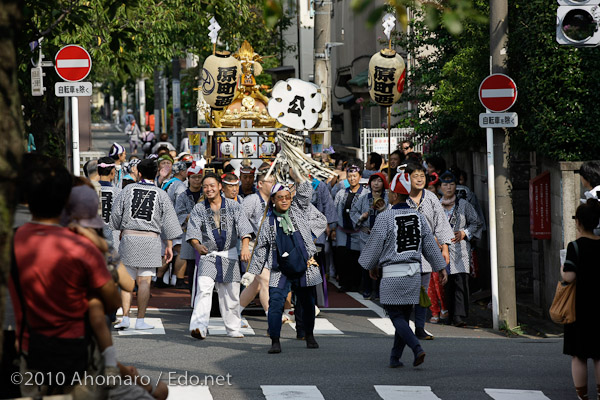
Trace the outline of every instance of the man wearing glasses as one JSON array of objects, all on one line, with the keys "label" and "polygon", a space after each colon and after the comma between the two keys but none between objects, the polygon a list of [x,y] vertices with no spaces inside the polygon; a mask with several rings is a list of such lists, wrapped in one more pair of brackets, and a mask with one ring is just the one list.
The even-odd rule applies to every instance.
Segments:
[{"label": "man wearing glasses", "polygon": [[398,148],[398,149],[402,151],[405,156],[409,153],[414,152],[414,144],[412,141],[408,140],[403,140],[405,141],[402,141]]}]

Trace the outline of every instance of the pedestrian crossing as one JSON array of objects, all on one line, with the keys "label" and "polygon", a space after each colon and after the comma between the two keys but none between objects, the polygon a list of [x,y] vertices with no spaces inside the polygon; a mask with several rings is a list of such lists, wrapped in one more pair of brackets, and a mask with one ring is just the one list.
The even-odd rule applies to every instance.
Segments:
[{"label": "pedestrian crossing", "polygon": [[[260,385],[265,400],[326,400],[317,386],[311,385]],[[374,389],[381,400],[443,400],[444,396],[440,397],[429,386],[373,385]],[[488,397],[478,396],[476,398],[487,398],[495,400],[550,400],[542,391],[509,389],[486,389],[482,390]],[[193,386],[169,386],[169,399],[186,400],[213,400],[210,387],[206,386],[195,385]]]},{"label": "pedestrian crossing", "polygon": [[[131,322],[131,328],[118,331],[119,336],[146,335],[165,335],[165,330],[161,318],[145,318],[145,322],[155,327],[154,329],[144,330],[135,330],[135,324],[136,318],[130,318]],[[346,334],[325,317],[319,317],[315,319],[314,336],[337,335],[342,336]],[[386,335],[390,336],[395,334],[395,328],[389,318],[368,318],[369,322],[380,331]],[[224,324],[223,319],[219,317],[211,317],[208,328],[210,335],[226,335],[226,330]],[[242,325],[241,332],[246,336],[254,336],[256,333],[246,318],[242,318]],[[297,325],[291,321],[288,325],[295,331]],[[410,328],[414,331],[414,323],[410,320]]]}]

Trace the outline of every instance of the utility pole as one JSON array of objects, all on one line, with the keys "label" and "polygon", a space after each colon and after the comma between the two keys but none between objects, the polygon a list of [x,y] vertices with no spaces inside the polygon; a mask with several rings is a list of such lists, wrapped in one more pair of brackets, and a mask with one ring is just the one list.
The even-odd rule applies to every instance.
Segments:
[{"label": "utility pole", "polygon": [[323,146],[325,148],[331,146],[331,96],[330,57],[329,50],[326,45],[330,40],[330,23],[332,2],[328,0],[314,2],[315,13],[314,30],[314,54],[315,60],[314,77],[314,81],[321,89],[321,93],[326,104],[322,120],[319,126],[320,129],[324,129]]},{"label": "utility pole", "polygon": [[[514,215],[511,195],[512,187],[509,168],[510,147],[508,130],[495,128],[493,133],[494,161],[495,176],[487,177],[495,180],[496,225],[497,247],[503,251],[498,252],[498,285],[499,321],[504,321],[509,329],[517,326],[516,294],[515,272],[514,239],[513,227],[514,223]],[[508,0],[490,0],[490,52],[492,73],[502,73],[506,74],[507,70]]]},{"label": "utility pole", "polygon": [[172,59],[172,90],[173,112],[173,122],[172,126],[173,132],[173,142],[176,148],[179,146],[180,137],[179,136],[180,115],[181,111],[180,90],[180,70],[181,70],[179,58],[176,57]]},{"label": "utility pole", "polygon": [[161,96],[162,87],[161,82],[161,69],[157,66],[154,71],[153,82],[154,80],[154,118],[155,128],[154,132],[156,137],[160,136],[161,120],[161,103],[162,105]]}]

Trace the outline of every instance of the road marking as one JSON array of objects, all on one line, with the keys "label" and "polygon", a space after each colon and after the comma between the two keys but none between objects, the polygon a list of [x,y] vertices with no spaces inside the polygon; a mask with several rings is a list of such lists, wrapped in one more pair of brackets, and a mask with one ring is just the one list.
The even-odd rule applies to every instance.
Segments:
[{"label": "road marking", "polygon": [[323,396],[316,386],[312,386],[304,385],[300,386],[286,385],[261,385],[261,388],[266,399],[267,400],[324,400]]},{"label": "road marking", "polygon": [[89,60],[87,59],[60,59],[58,60],[57,61],[57,68],[85,68],[89,67]]},{"label": "road marking", "polygon": [[375,385],[374,388],[383,400],[400,400],[404,399],[409,400],[440,400],[431,390],[431,387],[427,386],[406,386],[384,385]]},{"label": "road marking", "polygon": [[120,336],[143,335],[154,335],[165,334],[165,330],[160,318],[145,318],[144,322],[155,327],[153,329],[143,330],[135,330],[136,318],[130,318],[130,326],[131,328],[123,330],[119,330],[118,333]]},{"label": "road marking", "polygon": [[386,315],[384,309],[376,304],[370,300],[365,300],[362,295],[356,292],[347,292],[346,294],[365,306],[374,312],[380,317],[382,318],[386,317]]},{"label": "road marking", "polygon": [[168,388],[169,390],[168,399],[187,400],[214,400],[207,386],[195,385],[191,386],[191,385],[184,386],[174,385],[169,385]]},{"label": "road marking", "polygon": [[[325,318],[315,318],[315,324],[313,333],[316,335],[345,335],[342,331],[337,328],[330,322]],[[295,331],[296,329],[296,323],[288,323]]]},{"label": "road marking", "polygon": [[[388,335],[395,335],[395,328],[392,322],[389,318],[372,318],[367,320]],[[409,322],[409,326],[414,333],[415,327],[414,323],[411,319]]]},{"label": "road marking", "polygon": [[[227,333],[224,323],[222,318],[213,318],[211,317],[209,321],[208,332],[209,330],[209,335],[226,335]],[[251,327],[246,319],[242,317],[242,326],[246,325],[248,328],[241,328],[240,332],[246,336],[255,335],[255,331]]]},{"label": "road marking", "polygon": [[490,98],[507,97],[511,98],[514,97],[514,89],[483,89],[481,93],[481,97],[484,98]]},{"label": "road marking", "polygon": [[524,390],[502,389],[487,389],[486,387],[485,391],[490,397],[496,400],[549,400],[549,398],[544,395],[543,392],[534,390]]}]

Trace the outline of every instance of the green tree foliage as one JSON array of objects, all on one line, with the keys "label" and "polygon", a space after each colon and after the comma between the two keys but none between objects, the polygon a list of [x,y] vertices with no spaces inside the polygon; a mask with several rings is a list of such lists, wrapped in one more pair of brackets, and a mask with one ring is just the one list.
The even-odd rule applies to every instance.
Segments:
[{"label": "green tree foliage", "polygon": [[[30,97],[30,57],[37,57],[37,51],[31,54],[28,44],[43,36],[43,49],[47,59],[52,59],[60,47],[69,44],[78,44],[87,49],[93,60],[92,74],[86,80],[104,83],[104,88],[120,99],[120,87],[124,85],[132,91],[136,78],[149,77],[157,66],[165,65],[168,72],[172,58],[184,57],[187,51],[200,56],[200,64],[213,51],[208,34],[209,19],[214,16],[222,27],[217,48],[235,51],[246,38],[260,55],[273,57],[267,58],[264,67],[269,68],[279,65],[278,54],[293,47],[282,42],[279,31],[290,24],[290,16],[279,19],[273,27],[267,27],[263,19],[262,0],[128,0],[117,2],[110,0],[73,1],[69,0],[25,0],[23,13],[25,25],[19,38],[18,48],[19,80],[25,108],[25,118],[29,129],[35,136],[38,147],[55,156],[62,156],[64,152],[64,132],[63,101],[53,95],[54,83],[59,79],[51,68],[46,69],[45,85],[48,90],[43,97]],[[147,83],[149,95],[153,93],[151,79]],[[189,93],[193,87],[181,87]]]},{"label": "green tree foliage", "polygon": [[597,48],[578,48],[558,45],[555,38],[556,6],[549,7],[546,0],[517,0],[509,2],[509,70],[518,87],[518,99],[513,111],[519,112],[519,128],[511,130],[511,141],[520,148],[533,149],[539,154],[555,160],[571,161],[597,159],[600,152],[600,138],[598,134],[597,126],[600,116],[597,91],[600,86],[600,53]]},{"label": "green tree foliage", "polygon": [[[430,30],[426,17],[426,10],[414,8],[415,12],[409,23],[410,29],[406,32],[397,33],[395,45],[406,50],[410,57],[412,64],[409,68],[406,87],[401,101],[407,101],[415,105],[411,110],[401,113],[402,120],[399,125],[405,127],[414,127],[416,135],[427,143],[426,151],[451,150],[471,145],[477,146],[483,143],[484,138],[478,125],[478,114],[483,111],[477,95],[478,85],[489,71],[488,26],[476,20],[467,20],[463,22],[463,34],[454,36],[442,26]],[[484,1],[477,1],[472,5],[478,13],[485,14],[488,10]]]}]

